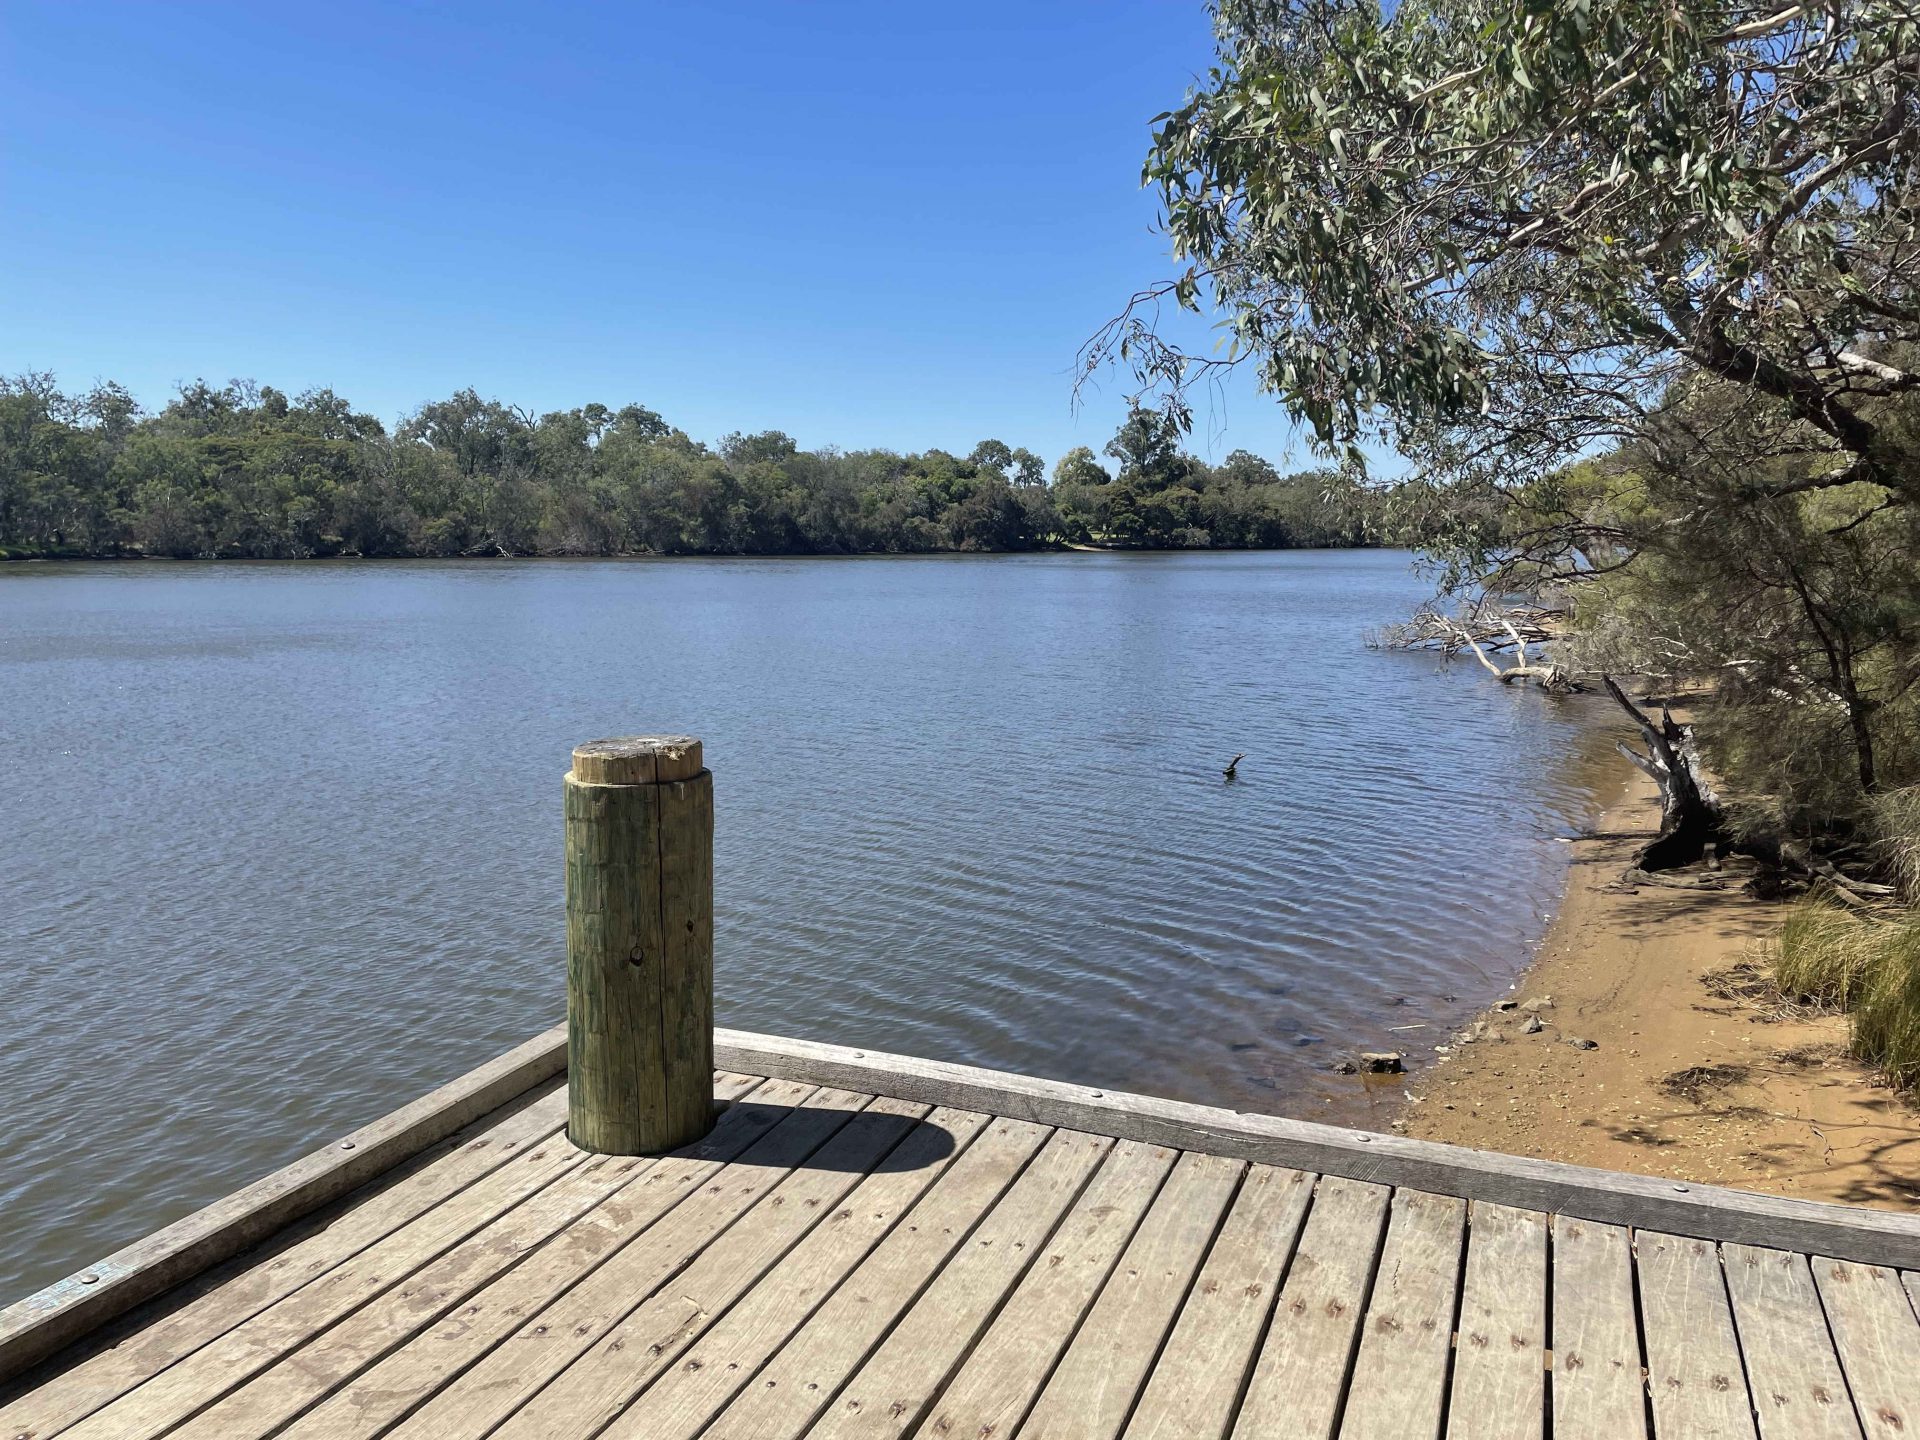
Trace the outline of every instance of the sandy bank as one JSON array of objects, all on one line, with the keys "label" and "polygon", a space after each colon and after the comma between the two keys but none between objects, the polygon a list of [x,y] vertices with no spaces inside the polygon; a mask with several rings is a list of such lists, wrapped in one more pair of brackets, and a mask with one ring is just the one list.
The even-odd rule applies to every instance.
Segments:
[{"label": "sandy bank", "polygon": [[[1486,1027],[1503,1037],[1454,1046],[1421,1081],[1396,1127],[1410,1135],[1519,1154],[1801,1197],[1920,1210],[1920,1109],[1883,1088],[1845,1054],[1846,1020],[1781,1014],[1742,974],[1778,921],[1780,907],[1753,900],[1737,888],[1698,893],[1616,884],[1633,853],[1658,825],[1657,801],[1651,782],[1631,771],[1591,837],[1575,841],[1566,897],[1532,970],[1514,991],[1517,1000],[1551,997],[1540,1033],[1522,1035],[1523,1011],[1489,1012]],[[1594,1041],[1594,1049],[1574,1048],[1568,1038]]]}]

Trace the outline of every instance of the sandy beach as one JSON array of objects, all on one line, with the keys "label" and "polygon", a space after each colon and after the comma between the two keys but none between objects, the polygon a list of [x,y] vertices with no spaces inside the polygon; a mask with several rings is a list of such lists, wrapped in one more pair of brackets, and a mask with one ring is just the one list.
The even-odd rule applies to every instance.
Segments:
[{"label": "sandy beach", "polygon": [[[1783,908],[1747,896],[1735,875],[1717,892],[1620,884],[1631,856],[1658,826],[1657,796],[1650,781],[1621,765],[1624,776],[1593,834],[1575,840],[1565,898],[1533,967],[1513,991],[1513,1008],[1487,1011],[1480,1040],[1454,1044],[1417,1083],[1397,1128],[1410,1135],[1512,1153],[1813,1199],[1920,1210],[1920,1108],[1883,1086],[1846,1055],[1847,1023],[1843,1017],[1791,1013],[1765,992],[1754,973]],[[1527,1034],[1529,1013],[1537,1014],[1542,1027]]]}]

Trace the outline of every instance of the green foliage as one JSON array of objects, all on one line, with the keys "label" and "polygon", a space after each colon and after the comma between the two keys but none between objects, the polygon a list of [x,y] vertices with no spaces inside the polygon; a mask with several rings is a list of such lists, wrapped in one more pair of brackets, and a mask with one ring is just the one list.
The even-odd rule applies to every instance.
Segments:
[{"label": "green foliage", "polygon": [[1382,543],[1387,536],[1384,492],[1366,490],[1344,477],[1322,470],[1283,477],[1270,463],[1245,451],[1236,451],[1212,468],[1180,450],[1178,425],[1160,413],[1135,406],[1105,451],[1117,464],[1117,476],[1103,469],[1086,446],[1069,451],[1055,466],[1053,492],[1063,532],[1071,542],[1129,548],[1243,548],[1348,547]]},{"label": "green foliage", "polygon": [[1056,487],[1099,485],[1107,484],[1113,478],[1098,462],[1089,447],[1079,446],[1071,449],[1057,460],[1053,472],[1053,482]]},{"label": "green foliage", "polygon": [[1261,460],[1238,453],[1217,471],[1180,452],[1175,433],[1154,431],[1148,444],[1133,419],[1115,440],[1139,458],[1114,484],[1083,447],[1063,458],[1051,488],[1037,454],[988,439],[964,459],[946,452],[804,451],[785,433],[730,434],[710,449],[644,407],[592,405],[535,416],[467,390],[423,406],[391,432],[326,389],[291,398],[269,386],[189,384],[159,413],[144,417],[125,390],[109,385],[69,398],[45,374],[0,381],[0,556],[140,554],[175,557],[238,557],[830,553],[1036,550],[1069,541],[1132,546],[1270,546],[1368,543],[1375,499],[1314,475],[1282,478]]},{"label": "green foliage", "polygon": [[[1874,422],[1871,402],[1920,383],[1886,348],[1920,339],[1914,169],[1920,146],[1920,15],[1904,0],[1847,0],[1816,7],[1729,0],[1405,0],[1384,17],[1376,0],[1215,0],[1220,63],[1157,131],[1144,178],[1160,190],[1173,247],[1190,268],[1158,291],[1198,310],[1209,296],[1225,313],[1234,357],[1252,356],[1264,381],[1331,446],[1383,434],[1451,480],[1539,472],[1637,432],[1642,409],[1685,374],[1718,375],[1776,399],[1867,479],[1912,486],[1912,450]],[[1161,345],[1128,315],[1103,337],[1155,379],[1179,387],[1211,367]]]}]

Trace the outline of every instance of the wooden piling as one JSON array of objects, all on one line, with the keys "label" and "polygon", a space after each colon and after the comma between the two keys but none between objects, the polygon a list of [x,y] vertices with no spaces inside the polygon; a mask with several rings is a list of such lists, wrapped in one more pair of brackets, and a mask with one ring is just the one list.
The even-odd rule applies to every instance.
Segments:
[{"label": "wooden piling", "polygon": [[583,1150],[616,1154],[654,1154],[698,1140],[713,1124],[712,785],[697,738],[654,736],[594,741],[576,748],[565,786],[568,947],[568,1039],[569,1139]]}]

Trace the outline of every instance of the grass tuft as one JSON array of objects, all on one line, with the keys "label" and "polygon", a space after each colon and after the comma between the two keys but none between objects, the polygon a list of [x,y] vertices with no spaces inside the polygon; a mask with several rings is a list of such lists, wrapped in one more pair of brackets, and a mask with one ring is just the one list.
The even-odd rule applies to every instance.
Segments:
[{"label": "grass tuft", "polygon": [[1910,920],[1885,927],[1881,957],[1853,1013],[1852,1048],[1859,1057],[1882,1070],[1893,1084],[1907,1089],[1920,1083],[1920,921]]},{"label": "grass tuft", "polygon": [[1906,915],[1892,920],[1863,917],[1819,901],[1805,901],[1792,910],[1782,928],[1774,958],[1774,980],[1786,995],[1801,1002],[1852,1012],[1851,1053],[1882,1071],[1894,1085],[1910,1088],[1920,1084],[1920,916]]},{"label": "grass tuft", "polygon": [[1774,981],[1786,996],[1797,1002],[1831,1010],[1847,1010],[1860,998],[1879,959],[1877,927],[1827,902],[1805,901],[1793,908],[1782,927],[1773,964]]}]

